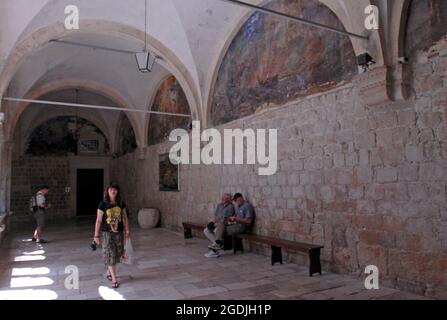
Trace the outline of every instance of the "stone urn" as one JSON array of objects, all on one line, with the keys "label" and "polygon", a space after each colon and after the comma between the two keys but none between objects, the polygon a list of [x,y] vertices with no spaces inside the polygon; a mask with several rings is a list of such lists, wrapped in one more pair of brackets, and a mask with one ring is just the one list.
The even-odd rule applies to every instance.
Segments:
[{"label": "stone urn", "polygon": [[138,222],[139,226],[143,229],[149,229],[154,228],[158,225],[160,216],[158,209],[152,208],[143,208],[139,210],[138,215]]}]

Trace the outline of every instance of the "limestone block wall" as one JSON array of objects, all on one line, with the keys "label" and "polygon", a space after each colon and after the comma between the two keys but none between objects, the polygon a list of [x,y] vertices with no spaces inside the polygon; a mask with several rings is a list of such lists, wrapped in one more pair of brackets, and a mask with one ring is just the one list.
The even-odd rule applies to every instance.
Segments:
[{"label": "limestone block wall", "polygon": [[[29,200],[32,194],[35,193],[42,184],[46,184],[50,187],[50,191],[47,196],[47,201],[53,205],[47,212],[48,219],[57,219],[72,218],[76,216],[77,208],[77,169],[102,169],[104,174],[103,186],[107,185],[110,181],[109,164],[111,157],[107,156],[77,156],[61,157],[53,156],[37,157],[24,155],[14,157],[12,164],[11,207],[13,212],[12,221],[31,221],[31,216],[29,213]],[[97,203],[91,209],[91,214],[95,215]],[[96,200],[100,202],[102,197]]]},{"label": "limestone block wall", "polygon": [[13,221],[26,221],[30,219],[29,206],[29,198],[38,191],[39,186],[45,184],[51,187],[47,197],[47,201],[52,204],[52,208],[47,212],[49,219],[72,217],[72,212],[70,204],[70,194],[65,194],[65,187],[70,185],[69,180],[70,175],[69,162],[68,158],[62,157],[36,157],[24,156],[13,160],[12,165],[11,200],[11,209],[14,213],[12,217]]},{"label": "limestone block wall", "polygon": [[145,164],[143,161],[138,159],[138,152],[132,152],[118,158],[114,158],[110,163],[110,181],[114,181],[119,183],[122,198],[128,207],[129,218],[136,221],[137,214],[139,209],[145,206],[143,202],[139,200],[147,192],[145,189],[145,181],[147,178],[144,170]]},{"label": "limestone block wall", "polygon": [[[412,84],[413,96],[410,100],[377,107],[367,107],[359,97],[355,85],[348,85],[326,93],[308,97],[291,104],[228,123],[217,129],[231,128],[278,129],[278,172],[272,176],[258,176],[257,166],[249,165],[182,165],[180,169],[180,192],[158,192],[158,155],[169,151],[169,142],[149,147],[143,160],[131,157],[114,160],[112,175],[126,187],[128,196],[136,191],[138,195],[129,199],[134,207],[156,207],[161,211],[162,225],[180,231],[182,220],[205,222],[211,215],[222,192],[242,192],[255,205],[257,214],[255,233],[299,241],[307,241],[325,245],[321,255],[327,269],[338,272],[354,272],[361,274],[367,265],[378,265],[382,279],[400,288],[432,296],[447,297],[447,211],[447,78],[447,42],[445,39],[429,50],[420,52],[410,67],[413,71]],[[289,254],[290,261],[308,262],[306,256]]]}]

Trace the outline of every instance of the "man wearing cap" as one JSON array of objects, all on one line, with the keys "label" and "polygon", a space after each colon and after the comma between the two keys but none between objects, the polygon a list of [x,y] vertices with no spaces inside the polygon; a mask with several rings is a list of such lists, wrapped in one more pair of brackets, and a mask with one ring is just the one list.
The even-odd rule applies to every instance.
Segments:
[{"label": "man wearing cap", "polygon": [[236,214],[228,218],[228,223],[224,224],[225,228],[224,232],[220,233],[220,238],[216,236],[216,241],[211,245],[208,248],[215,251],[219,250],[223,248],[223,236],[225,232],[229,235],[232,236],[250,231],[255,215],[253,206],[247,201],[243,197],[241,193],[237,193],[233,196],[233,200],[237,206]]},{"label": "man wearing cap", "polygon": [[[225,225],[228,219],[233,216],[235,211],[233,205],[231,201],[231,194],[226,193],[222,195],[222,202],[218,204],[217,208],[216,208],[214,220],[210,222],[204,230],[205,236],[210,240],[212,244],[216,243],[217,239],[222,239],[225,231]],[[204,256],[209,257],[218,257],[218,252],[211,250]]]}]

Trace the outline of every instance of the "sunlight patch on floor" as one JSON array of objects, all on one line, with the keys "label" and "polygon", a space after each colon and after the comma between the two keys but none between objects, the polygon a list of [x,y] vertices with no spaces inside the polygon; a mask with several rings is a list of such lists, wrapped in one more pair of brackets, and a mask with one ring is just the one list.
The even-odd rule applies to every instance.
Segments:
[{"label": "sunlight patch on floor", "polygon": [[98,289],[98,291],[101,297],[105,300],[126,300],[120,293],[110,288],[108,288],[104,286],[100,286]]},{"label": "sunlight patch on floor", "polygon": [[11,276],[24,276],[41,275],[45,275],[50,273],[50,269],[46,267],[41,267],[39,268],[14,268],[13,267]]},{"label": "sunlight patch on floor", "polygon": [[22,256],[18,256],[14,258],[14,262],[21,262],[38,261],[45,260],[46,258],[45,256],[41,255],[24,255]]},{"label": "sunlight patch on floor", "polygon": [[51,290],[45,289],[26,289],[22,290],[0,290],[0,300],[54,300],[58,298],[57,292]]},{"label": "sunlight patch on floor", "polygon": [[53,280],[47,277],[15,277],[17,278],[12,278],[10,282],[10,287],[13,288],[24,287],[28,287],[45,286],[54,284]]}]

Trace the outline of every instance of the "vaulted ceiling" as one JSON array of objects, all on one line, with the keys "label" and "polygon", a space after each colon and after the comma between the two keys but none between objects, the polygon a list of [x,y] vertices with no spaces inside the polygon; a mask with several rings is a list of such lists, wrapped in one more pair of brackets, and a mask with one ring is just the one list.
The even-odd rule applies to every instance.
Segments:
[{"label": "vaulted ceiling", "polygon": [[[23,98],[38,98],[49,92],[77,87],[102,94],[122,106],[146,110],[150,107],[160,85],[168,75],[173,74],[179,82],[187,98],[193,118],[206,122],[213,88],[221,62],[232,40],[253,11],[233,4],[218,0],[148,0],[147,39],[149,47],[163,58],[151,73],[143,74],[139,72],[133,55],[48,42],[53,39],[59,39],[138,52],[144,47],[144,0],[111,1],[107,0],[2,0],[0,4],[0,96],[9,96]],[[336,14],[347,31],[362,34],[370,34],[370,40],[366,41],[351,38],[355,53],[368,51],[372,53],[379,65],[394,64],[398,54],[401,18],[408,1],[402,0],[319,0]],[[379,6],[386,29],[376,33],[364,30],[365,8],[372,3]],[[73,3],[80,9],[80,30],[68,30],[64,29],[65,7]],[[10,120],[12,130],[24,105],[2,102],[2,110]],[[132,122],[139,137],[144,140],[147,118],[135,117]],[[264,5],[270,1],[245,0],[253,4]],[[386,57],[384,47],[395,53]]]}]

